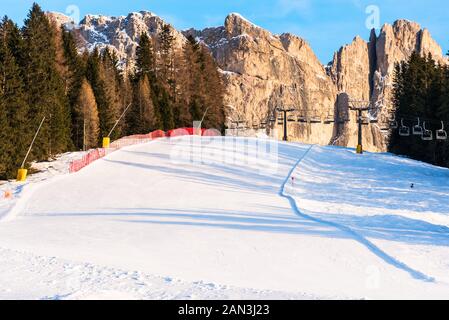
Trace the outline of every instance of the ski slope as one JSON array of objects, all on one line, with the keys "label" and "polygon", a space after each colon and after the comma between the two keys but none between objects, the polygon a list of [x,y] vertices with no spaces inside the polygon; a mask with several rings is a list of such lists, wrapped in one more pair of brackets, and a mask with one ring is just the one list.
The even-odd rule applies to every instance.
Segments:
[{"label": "ski slope", "polygon": [[204,138],[201,149],[192,143],[192,137],[179,137],[129,147],[113,153],[73,175],[61,175],[26,186],[18,192],[18,199],[0,222],[0,298],[57,299],[303,299],[449,298],[449,171],[387,154],[368,154],[357,156],[349,149],[279,143],[276,166],[273,159],[256,159],[255,153],[241,154],[241,146],[254,147],[250,139],[241,139],[219,138]]}]

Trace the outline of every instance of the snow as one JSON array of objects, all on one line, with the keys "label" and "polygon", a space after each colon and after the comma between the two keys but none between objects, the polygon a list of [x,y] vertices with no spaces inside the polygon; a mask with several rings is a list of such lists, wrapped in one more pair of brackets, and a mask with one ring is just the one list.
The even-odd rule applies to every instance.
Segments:
[{"label": "snow", "polygon": [[[51,178],[66,174],[68,174],[69,164],[74,160],[82,158],[85,152],[74,152],[70,153],[66,153],[59,156],[55,159],[57,161],[39,162],[40,163],[35,162],[31,164],[33,170],[38,172],[29,176],[26,183],[19,183],[15,181],[0,181],[0,221],[5,218],[6,214],[11,212],[20,196],[24,194],[29,187],[39,183],[46,183]],[[3,195],[4,195],[6,191],[10,191],[14,196],[10,199],[4,199]]]},{"label": "snow", "polygon": [[111,154],[72,176],[65,174],[27,185],[25,190],[17,191],[14,208],[4,213],[5,219],[0,224],[0,298],[59,299],[303,299],[447,298],[449,294],[449,242],[448,215],[449,171],[387,154],[366,154],[358,157],[351,149],[279,143],[277,165],[270,166],[274,159],[259,159],[253,149],[256,139],[228,138],[201,139],[201,149],[189,136],[155,141],[126,148]]},{"label": "snow", "polygon": [[229,16],[235,16],[249,24],[254,27],[259,28],[257,29],[262,29],[261,27],[255,24],[244,17],[240,14],[235,12],[231,13],[230,12]]}]

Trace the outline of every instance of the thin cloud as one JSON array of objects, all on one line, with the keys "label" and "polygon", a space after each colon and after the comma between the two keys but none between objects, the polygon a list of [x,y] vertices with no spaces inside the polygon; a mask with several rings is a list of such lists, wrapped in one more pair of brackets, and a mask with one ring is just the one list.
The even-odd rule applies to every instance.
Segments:
[{"label": "thin cloud", "polygon": [[309,12],[311,8],[311,5],[310,0],[278,0],[278,6],[280,14],[285,16],[286,15],[293,13],[299,14],[301,15]]}]

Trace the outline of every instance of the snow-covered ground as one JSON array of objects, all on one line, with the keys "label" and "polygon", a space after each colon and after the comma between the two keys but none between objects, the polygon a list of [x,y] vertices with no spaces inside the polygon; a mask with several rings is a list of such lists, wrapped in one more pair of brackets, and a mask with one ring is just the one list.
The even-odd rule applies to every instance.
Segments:
[{"label": "snow-covered ground", "polygon": [[203,162],[198,161],[198,147],[192,147],[191,137],[158,140],[147,144],[129,147],[111,154],[76,174],[63,174],[15,189],[15,199],[7,206],[3,200],[3,219],[0,223],[0,298],[55,299],[123,298],[128,299],[277,299],[449,298],[449,230],[448,219],[449,171],[390,155],[378,154],[356,155],[349,149],[280,143],[278,147],[278,166],[272,166],[273,159],[257,159],[254,152],[245,155],[232,151],[238,146],[254,147],[251,139],[234,139],[234,148],[228,143],[231,138],[212,138],[202,149]]}]

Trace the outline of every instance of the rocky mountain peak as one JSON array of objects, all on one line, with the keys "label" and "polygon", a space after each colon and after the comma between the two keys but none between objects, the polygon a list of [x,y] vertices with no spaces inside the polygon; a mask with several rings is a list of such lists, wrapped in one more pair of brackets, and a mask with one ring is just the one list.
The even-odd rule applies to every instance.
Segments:
[{"label": "rocky mountain peak", "polygon": [[[157,37],[160,33],[165,25],[168,25],[175,39],[175,48],[180,49],[185,41],[185,37],[172,26],[153,13],[148,11],[132,12],[126,16],[113,17],[101,15],[86,15],[79,25],[73,27],[74,33],[76,35],[80,51],[87,50],[92,50],[96,47],[103,51],[106,47],[115,52],[121,64],[121,68],[127,71],[133,69],[135,61],[135,54],[139,39],[143,32],[152,37]],[[47,13],[50,19],[61,25],[65,25],[71,19],[61,14],[53,13]]]},{"label": "rocky mountain peak", "polygon": [[[392,92],[392,77],[395,64],[408,58],[412,52],[431,54],[437,61],[447,63],[441,48],[432,38],[428,30],[423,28],[417,23],[406,20],[400,20],[383,26],[377,35],[375,30],[371,30],[368,41],[357,35],[351,43],[341,47],[334,55],[332,62],[325,69],[307,41],[290,33],[275,35],[253,23],[235,12],[227,16],[223,26],[201,30],[192,29],[180,32],[170,26],[175,39],[175,46],[180,49],[186,40],[186,36],[193,36],[209,48],[222,73],[226,88],[225,103],[229,127],[237,121],[245,121],[248,128],[266,123],[275,113],[276,106],[295,106],[298,110],[294,117],[311,119],[315,121],[289,123],[290,139],[309,143],[355,145],[357,137],[357,127],[354,115],[348,114],[348,100],[353,99],[370,101],[379,106],[379,112],[373,115],[381,122],[367,125],[363,143],[368,150],[385,151],[388,137],[380,130],[382,119],[388,119],[394,110],[391,102]],[[78,38],[80,51],[96,47],[113,49],[121,61],[124,69],[132,69],[140,35],[145,32],[154,38],[158,36],[166,22],[147,10],[120,17],[114,17],[87,15],[74,31]],[[71,20],[63,15],[52,13],[51,18],[59,24],[67,24]],[[352,121],[346,122],[350,115]],[[280,129],[275,123],[274,128]]]},{"label": "rocky mountain peak", "polygon": [[260,27],[254,24],[245,18],[241,15],[237,13],[231,13],[226,17],[224,26],[226,30],[228,37],[233,38],[242,35],[248,35],[252,37],[263,37],[267,36],[268,32]]}]

